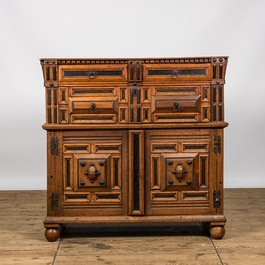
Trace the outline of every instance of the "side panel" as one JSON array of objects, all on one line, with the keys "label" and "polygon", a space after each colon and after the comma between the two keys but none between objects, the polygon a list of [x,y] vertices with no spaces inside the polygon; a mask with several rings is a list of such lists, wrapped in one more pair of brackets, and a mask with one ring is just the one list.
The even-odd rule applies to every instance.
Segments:
[{"label": "side panel", "polygon": [[62,181],[61,177],[62,169],[62,150],[61,146],[62,140],[62,133],[60,132],[54,133],[56,132],[48,132],[47,135],[47,192],[47,216],[58,216],[62,215],[62,202],[60,198],[62,191]]}]

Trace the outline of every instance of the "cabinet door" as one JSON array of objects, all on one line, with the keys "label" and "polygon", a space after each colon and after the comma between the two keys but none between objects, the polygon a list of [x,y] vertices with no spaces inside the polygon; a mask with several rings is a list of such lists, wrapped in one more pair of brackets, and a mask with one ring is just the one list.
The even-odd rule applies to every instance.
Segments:
[{"label": "cabinet door", "polygon": [[210,161],[212,159],[210,149],[211,149],[210,132],[206,129],[196,130],[181,129],[177,130],[168,130],[146,131],[146,138],[146,215],[153,215],[192,214],[207,214],[211,213],[212,205],[212,190],[216,183],[215,178],[210,178],[211,174]]},{"label": "cabinet door", "polygon": [[64,214],[71,215],[122,215],[126,214],[126,198],[127,194],[125,190],[127,173],[126,175],[127,165],[126,153],[127,147],[127,135],[126,131],[73,131],[69,132],[65,131],[62,136],[63,170],[63,208]]}]

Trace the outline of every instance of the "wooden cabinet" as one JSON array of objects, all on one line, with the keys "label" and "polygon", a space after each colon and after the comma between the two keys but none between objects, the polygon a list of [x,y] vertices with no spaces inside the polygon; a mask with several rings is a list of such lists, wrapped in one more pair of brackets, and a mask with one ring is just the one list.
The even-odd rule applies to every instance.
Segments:
[{"label": "wooden cabinet", "polygon": [[53,242],[59,238],[60,225],[70,223],[116,223],[203,222],[207,224],[212,238],[223,238],[225,231],[224,227],[226,220],[223,211],[223,130],[228,124],[224,120],[224,80],[228,57],[204,57],[198,58],[128,59],[41,59],[46,93],[46,123],[42,126],[47,132],[47,216],[44,221],[46,239]]}]

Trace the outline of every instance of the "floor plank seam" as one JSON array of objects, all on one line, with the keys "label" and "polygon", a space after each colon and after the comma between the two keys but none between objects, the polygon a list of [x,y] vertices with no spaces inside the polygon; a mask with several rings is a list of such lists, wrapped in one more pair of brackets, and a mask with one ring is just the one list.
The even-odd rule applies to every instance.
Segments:
[{"label": "floor plank seam", "polygon": [[209,237],[215,251],[221,263],[221,265],[225,265],[224,264],[220,255],[214,243],[212,238],[210,237]]},{"label": "floor plank seam", "polygon": [[63,231],[61,232],[61,236],[59,240],[57,248],[55,252],[54,257],[52,264],[53,265],[55,265],[56,260],[60,247],[63,237],[63,234],[65,230],[65,226],[63,226]]},{"label": "floor plank seam", "polygon": [[62,241],[62,238],[60,238],[59,241],[57,248],[55,252],[53,260],[52,265],[55,265],[56,260],[59,249]]}]

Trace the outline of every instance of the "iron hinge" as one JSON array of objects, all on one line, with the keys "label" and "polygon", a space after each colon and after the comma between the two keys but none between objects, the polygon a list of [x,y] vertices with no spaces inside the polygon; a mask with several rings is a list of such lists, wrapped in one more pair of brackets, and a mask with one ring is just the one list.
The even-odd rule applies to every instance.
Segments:
[{"label": "iron hinge", "polygon": [[220,208],[221,204],[221,194],[220,190],[214,190],[213,197],[213,205],[215,209]]},{"label": "iron hinge", "polygon": [[58,148],[58,139],[57,137],[55,138],[51,138],[51,144],[50,142],[51,148],[51,154],[54,155],[58,155],[58,151],[59,153]]},{"label": "iron hinge", "polygon": [[221,153],[221,136],[215,136],[214,139],[214,152],[215,154],[220,153]]},{"label": "iron hinge", "polygon": [[52,193],[50,197],[51,201],[51,208],[54,212],[54,210],[58,210],[59,204],[59,194],[57,193]]}]

